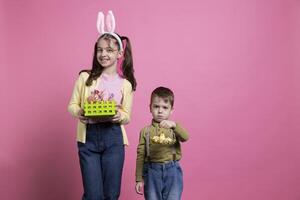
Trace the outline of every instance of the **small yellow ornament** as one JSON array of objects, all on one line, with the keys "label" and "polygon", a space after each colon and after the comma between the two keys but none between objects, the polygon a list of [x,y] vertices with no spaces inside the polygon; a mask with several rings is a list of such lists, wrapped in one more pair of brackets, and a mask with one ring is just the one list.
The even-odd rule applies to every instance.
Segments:
[{"label": "small yellow ornament", "polygon": [[155,143],[160,144],[173,144],[177,141],[176,140],[169,137],[166,137],[163,133],[158,136],[155,136],[150,139]]}]

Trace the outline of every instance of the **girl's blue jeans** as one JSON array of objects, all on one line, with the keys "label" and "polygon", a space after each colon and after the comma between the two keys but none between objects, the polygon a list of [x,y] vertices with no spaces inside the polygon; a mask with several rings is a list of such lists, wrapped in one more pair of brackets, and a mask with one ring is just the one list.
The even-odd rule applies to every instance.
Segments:
[{"label": "girl's blue jeans", "polygon": [[82,200],[118,200],[120,193],[122,172],[124,160],[124,149],[122,132],[119,124],[109,123],[100,123],[96,124],[87,124],[86,143],[78,142],[78,147],[80,164],[83,184],[84,192]]},{"label": "girl's blue jeans", "polygon": [[178,161],[172,161],[165,164],[157,163],[145,163],[144,168],[144,194],[146,200],[180,200],[182,195],[183,187],[183,181],[182,170],[180,166]]}]

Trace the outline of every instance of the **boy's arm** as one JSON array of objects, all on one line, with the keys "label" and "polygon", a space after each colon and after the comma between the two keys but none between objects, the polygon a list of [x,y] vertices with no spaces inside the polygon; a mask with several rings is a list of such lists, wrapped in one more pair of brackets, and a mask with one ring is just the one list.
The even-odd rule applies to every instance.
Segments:
[{"label": "boy's arm", "polygon": [[135,189],[138,194],[142,195],[143,193],[143,183],[141,180],[140,182],[136,182],[136,184]]},{"label": "boy's arm", "polygon": [[142,179],[143,173],[143,169],[145,158],[145,146],[146,144],[144,135],[144,129],[142,129],[140,133],[139,139],[139,143],[137,147],[137,151],[136,166],[136,175],[135,173],[136,178],[136,182],[140,182],[143,181],[143,177]]},{"label": "boy's arm", "polygon": [[173,130],[175,133],[176,137],[178,137],[181,142],[184,142],[188,140],[189,136],[188,137],[188,133],[183,127],[182,128],[180,124],[170,120],[164,120],[160,122],[160,126],[164,128],[169,128],[173,129]]},{"label": "boy's arm", "polygon": [[184,142],[188,140],[189,138],[189,136],[187,130],[184,129],[180,124],[176,122],[176,125],[173,129],[175,133],[176,137],[178,137],[181,142]]}]

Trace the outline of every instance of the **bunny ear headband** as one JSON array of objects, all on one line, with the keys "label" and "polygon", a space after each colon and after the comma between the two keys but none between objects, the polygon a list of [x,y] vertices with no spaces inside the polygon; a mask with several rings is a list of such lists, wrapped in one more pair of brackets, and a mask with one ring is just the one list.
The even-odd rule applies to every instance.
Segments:
[{"label": "bunny ear headband", "polygon": [[113,14],[111,10],[107,12],[108,13],[106,17],[106,27],[107,31],[104,31],[104,25],[105,27],[104,20],[104,16],[103,12],[99,12],[98,14],[97,25],[98,33],[99,31],[100,35],[104,34],[108,34],[111,35],[118,41],[120,48],[121,52],[123,49],[123,47],[121,39],[115,32],[114,34],[115,28],[115,19]]}]

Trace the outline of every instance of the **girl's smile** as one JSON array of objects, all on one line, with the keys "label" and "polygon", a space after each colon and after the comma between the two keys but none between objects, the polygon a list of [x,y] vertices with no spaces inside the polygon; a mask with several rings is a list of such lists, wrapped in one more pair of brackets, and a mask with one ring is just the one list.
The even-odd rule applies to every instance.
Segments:
[{"label": "girl's smile", "polygon": [[100,57],[99,63],[103,66],[105,66],[106,63],[109,62],[110,59],[108,58],[102,58]]},{"label": "girl's smile", "polygon": [[97,59],[100,65],[104,67],[105,68],[111,67],[115,68],[117,64],[117,60],[122,56],[122,54],[118,49],[118,45],[117,47],[116,41],[112,40],[100,39],[97,44]]}]

